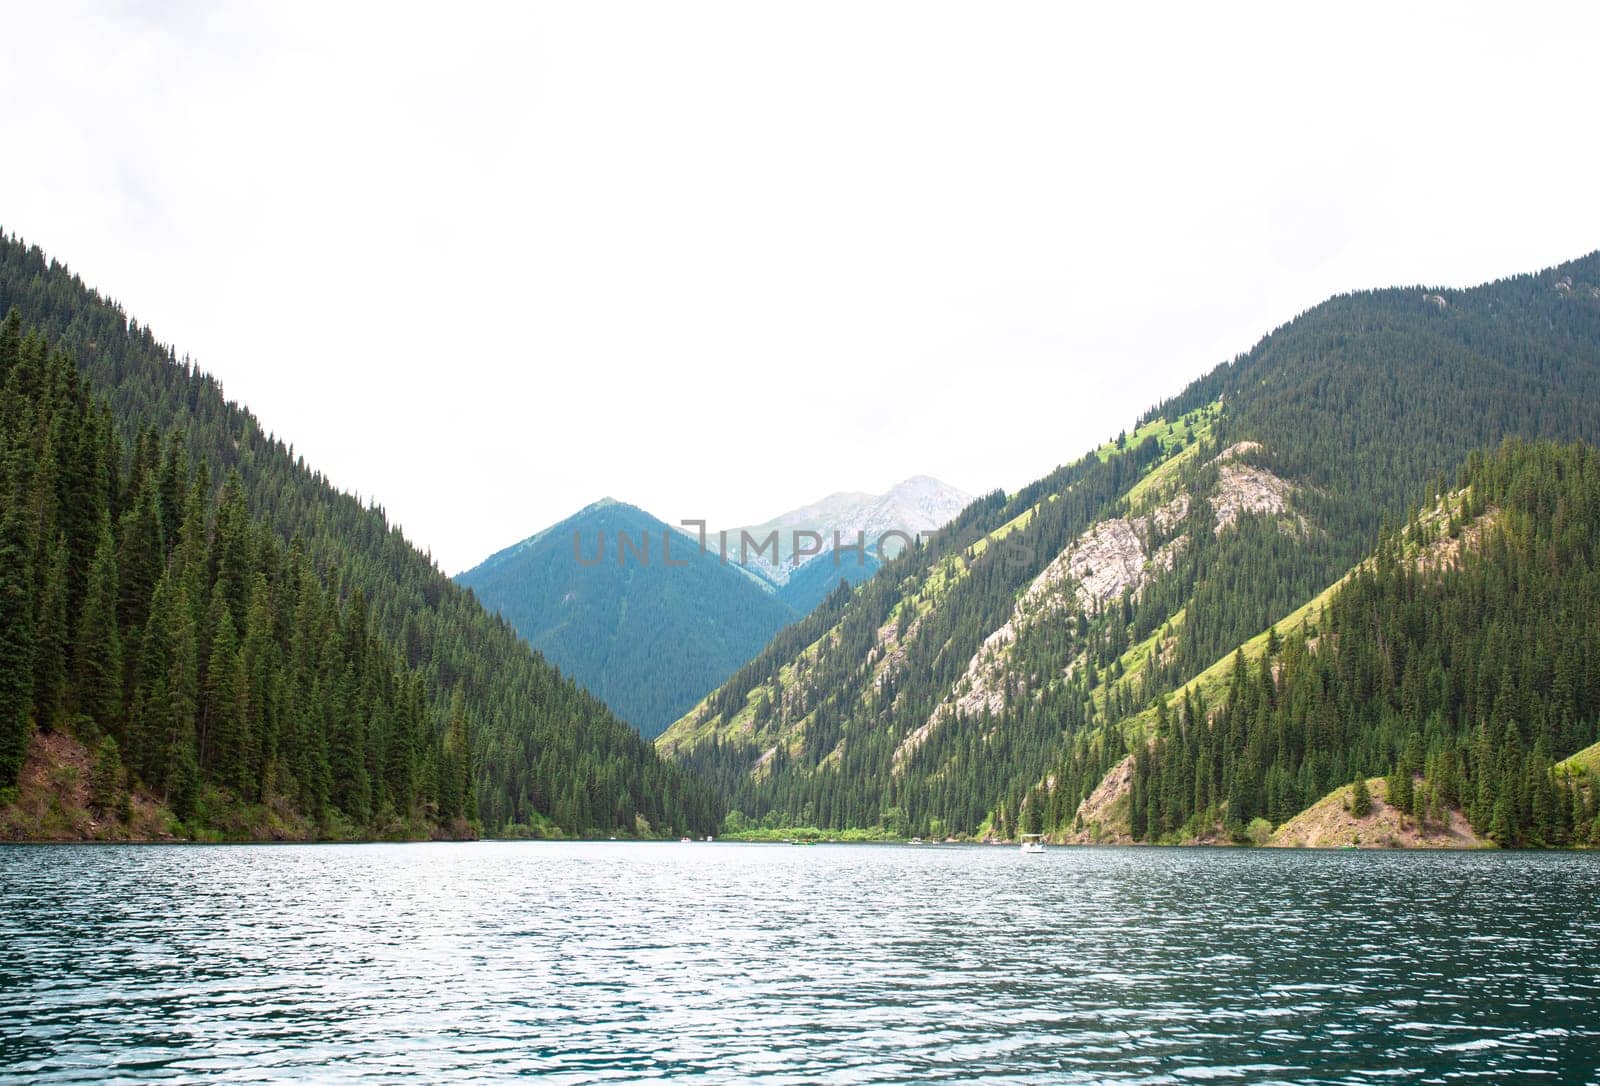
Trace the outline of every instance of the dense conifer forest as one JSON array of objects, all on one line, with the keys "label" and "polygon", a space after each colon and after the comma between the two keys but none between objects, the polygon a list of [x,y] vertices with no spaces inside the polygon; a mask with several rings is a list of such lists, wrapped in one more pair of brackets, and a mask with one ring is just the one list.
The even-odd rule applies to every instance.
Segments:
[{"label": "dense conifer forest", "polygon": [[0,676],[0,786],[14,779],[31,731],[65,728],[117,755],[106,764],[168,799],[176,812],[208,817],[207,804],[279,801],[333,833],[405,832],[476,823],[485,833],[672,833],[715,829],[721,814],[715,798],[692,775],[660,760],[632,729],[521,643],[509,626],[488,614],[389,525],[383,512],[335,489],[223,394],[220,385],[36,249],[8,236],[0,241],[0,312],[8,312],[4,390],[4,674]]},{"label": "dense conifer forest", "polygon": [[[1140,840],[1186,839],[1225,823],[1234,838],[1256,817],[1279,824],[1345,782],[1387,775],[1390,800],[1424,825],[1459,806],[1478,833],[1506,846],[1600,844],[1595,790],[1572,775],[1552,773],[1555,763],[1600,739],[1600,454],[1586,446],[1510,443],[1492,457],[1472,456],[1439,518],[1418,519],[1385,537],[1377,551],[1308,623],[1271,642],[1255,662],[1236,652],[1224,702],[1212,709],[1188,693],[1171,706],[1163,698],[1152,744],[1136,744],[1130,807],[1131,835]],[[1450,556],[1464,533],[1477,535],[1471,545]],[[1057,809],[1054,828],[1063,828],[1073,812]]]},{"label": "dense conifer forest", "polygon": [[[1024,823],[1071,827],[1081,800],[1154,730],[1161,700],[1338,580],[1414,509],[1445,490],[1475,450],[1494,449],[1506,436],[1600,443],[1600,254],[1469,290],[1395,289],[1340,296],[1302,315],[1140,420],[1135,429],[1014,495],[990,494],[919,551],[903,555],[848,600],[832,601],[773,644],[662,736],[660,748],[705,773],[722,791],[739,824],[876,828],[905,833],[1011,834]],[[1333,768],[1284,761],[1238,806],[1280,820],[1358,772],[1388,772],[1392,761],[1375,746]],[[1581,704],[1535,751],[1538,727],[1521,715],[1522,757],[1558,760],[1595,729],[1595,715]],[[1161,806],[1155,837],[1177,832],[1194,812]],[[1520,821],[1507,830],[1506,840],[1536,840]],[[1103,598],[1083,588],[1098,577],[1113,585]],[[1432,739],[1424,720],[1409,721],[1424,735],[1424,761]],[[1103,570],[1124,565],[1137,573],[1107,578]],[[1022,613],[1031,593],[1042,593],[1035,613]],[[1062,565],[1072,550],[1099,557]],[[1516,652],[1557,652],[1546,641]]]},{"label": "dense conifer forest", "polygon": [[127,802],[125,774],[167,803],[180,819],[208,822],[208,809],[278,800],[321,821],[374,832],[468,832],[477,818],[471,770],[469,719],[458,698],[447,722],[435,720],[422,678],[370,632],[368,606],[359,588],[345,601],[322,585],[299,539],[285,547],[249,515],[237,471],[214,488],[204,459],[192,470],[181,438],[143,429],[125,449],[104,403],[95,400],[67,354],[49,351],[42,335],[24,332],[15,310],[0,327],[1,443],[0,593],[6,601],[0,658],[0,786],[15,784],[33,730],[67,730],[95,748],[106,765],[95,802],[110,811]]}]

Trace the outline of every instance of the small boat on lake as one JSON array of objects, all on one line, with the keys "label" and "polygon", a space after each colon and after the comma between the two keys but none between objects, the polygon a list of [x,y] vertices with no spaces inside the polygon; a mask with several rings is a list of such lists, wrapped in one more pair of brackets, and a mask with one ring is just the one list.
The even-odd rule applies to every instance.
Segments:
[{"label": "small boat on lake", "polygon": [[914,837],[909,840],[908,844],[913,845],[921,845],[924,843],[922,837]]},{"label": "small boat on lake", "polygon": [[1043,853],[1045,849],[1043,834],[1022,834],[1020,849],[1025,854]]}]

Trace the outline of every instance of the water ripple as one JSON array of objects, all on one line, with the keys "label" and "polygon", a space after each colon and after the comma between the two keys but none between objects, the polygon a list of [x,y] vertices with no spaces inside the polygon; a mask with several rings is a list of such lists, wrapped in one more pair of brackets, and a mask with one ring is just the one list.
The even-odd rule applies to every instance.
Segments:
[{"label": "water ripple", "polygon": [[739,1081],[812,1082],[1439,1082],[1488,1077],[1600,1083],[1600,856],[1524,854],[1408,854],[1056,849],[1032,858],[1011,849],[532,843],[479,845],[0,848],[0,1077],[33,1082],[471,1080],[534,1075],[551,1082]]}]

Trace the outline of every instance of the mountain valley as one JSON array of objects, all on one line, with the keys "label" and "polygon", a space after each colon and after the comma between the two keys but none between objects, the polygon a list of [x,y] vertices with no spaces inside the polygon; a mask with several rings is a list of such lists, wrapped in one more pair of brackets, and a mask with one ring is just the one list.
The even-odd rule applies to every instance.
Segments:
[{"label": "mountain valley", "polygon": [[[636,507],[607,498],[497,554],[454,578],[490,609],[499,613],[527,642],[651,739],[762,649],[779,630],[805,616],[842,582],[853,585],[869,578],[879,566],[878,546],[892,556],[909,539],[941,526],[971,499],[935,480],[915,476],[883,494],[837,494],[754,527],[692,535],[682,526],[671,526]],[[859,550],[834,552],[835,537],[848,547],[864,543]]]}]

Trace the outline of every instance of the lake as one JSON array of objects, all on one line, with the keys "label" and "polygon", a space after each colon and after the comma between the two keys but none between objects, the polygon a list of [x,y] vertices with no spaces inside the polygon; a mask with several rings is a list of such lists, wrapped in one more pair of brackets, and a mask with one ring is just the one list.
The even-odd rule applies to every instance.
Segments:
[{"label": "lake", "polygon": [[3,846],[0,857],[0,1077],[30,1081],[471,1081],[527,1075],[558,1082],[682,1079],[773,1082],[1010,1081],[1446,1081],[1485,1074],[1596,1082],[1600,1053],[1600,855],[1057,848],[1033,857],[1010,847],[815,846],[659,843],[483,843],[325,846]]}]

